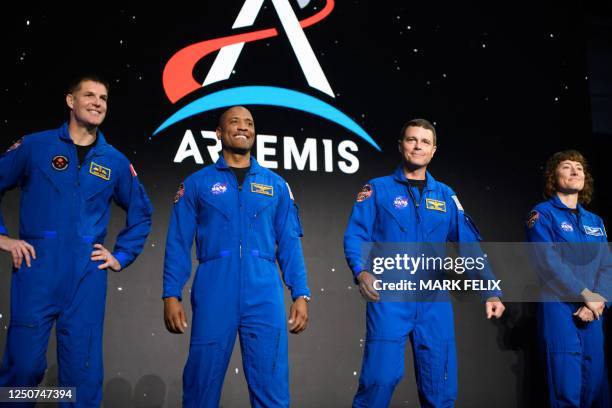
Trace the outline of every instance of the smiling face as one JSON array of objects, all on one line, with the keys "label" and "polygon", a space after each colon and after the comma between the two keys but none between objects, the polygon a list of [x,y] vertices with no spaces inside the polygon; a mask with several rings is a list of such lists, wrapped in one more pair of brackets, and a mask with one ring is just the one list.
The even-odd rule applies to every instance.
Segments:
[{"label": "smiling face", "polygon": [[432,159],[436,149],[433,132],[431,130],[418,126],[408,126],[405,131],[403,137],[399,142],[398,149],[407,168],[416,169],[426,167]]},{"label": "smiling face", "polygon": [[253,118],[250,112],[246,108],[239,106],[231,108],[224,112],[220,119],[219,124],[216,130],[217,137],[221,142],[222,148],[239,154],[245,154],[251,151],[255,138],[255,130]]},{"label": "smiling face", "polygon": [[85,80],[72,92],[66,96],[66,102],[71,110],[70,116],[72,121],[84,127],[93,128],[100,126],[106,115],[107,109],[108,91],[105,85],[101,83],[89,80]]},{"label": "smiling face", "polygon": [[558,164],[555,172],[556,180],[556,186],[558,191],[568,194],[574,194],[583,190],[585,183],[585,174],[583,166],[579,161],[565,160]]}]

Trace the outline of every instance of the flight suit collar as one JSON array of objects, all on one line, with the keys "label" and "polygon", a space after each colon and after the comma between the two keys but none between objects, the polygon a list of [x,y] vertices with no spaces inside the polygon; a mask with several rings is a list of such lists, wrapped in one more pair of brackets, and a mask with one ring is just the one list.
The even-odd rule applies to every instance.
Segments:
[{"label": "flight suit collar", "polygon": [[[407,185],[408,183],[403,171],[403,166],[399,165],[393,175],[395,180],[400,183]],[[426,185],[422,191],[434,190],[437,183],[433,176],[427,171],[426,174]]]},{"label": "flight suit collar", "polygon": [[[251,154],[250,159],[250,168],[249,173],[250,175],[254,175],[260,172],[261,168],[261,166],[253,156]],[[228,170],[230,169],[223,157],[222,153],[219,157],[219,158],[215,164],[216,168],[220,170]]]},{"label": "flight suit collar", "polygon": [[[95,144],[92,150],[95,153],[102,151],[108,147],[108,143],[105,138],[102,132],[99,129],[97,132]],[[59,128],[59,138],[67,142],[74,143],[71,138],[69,133],[68,126],[68,122],[66,122]]]},{"label": "flight suit collar", "polygon": [[[573,209],[571,209],[564,204],[556,194],[555,194],[550,198],[549,202],[555,207],[562,210],[570,211]],[[583,207],[579,202],[577,206],[578,211],[581,216],[584,215],[585,211]]]}]

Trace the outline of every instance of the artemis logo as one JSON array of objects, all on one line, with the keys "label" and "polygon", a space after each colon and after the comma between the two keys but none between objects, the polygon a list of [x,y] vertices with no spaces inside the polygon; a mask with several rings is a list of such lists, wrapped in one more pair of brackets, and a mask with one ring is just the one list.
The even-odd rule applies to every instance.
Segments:
[{"label": "artemis logo", "polygon": [[[246,43],[278,36],[279,32],[275,27],[200,42],[184,48],[172,56],[166,65],[163,74],[163,86],[168,99],[173,103],[203,87],[229,78]],[[155,130],[154,135],[185,119],[212,110],[237,105],[262,105],[284,107],[309,113],[324,118],[345,128],[358,136],[380,152],[380,147],[365,130],[349,117],[333,106],[313,96],[289,89],[271,86],[242,86],[218,91],[199,98],[176,111]],[[306,36],[303,29],[319,22],[328,16],[334,8],[334,0],[326,0],[324,8],[312,16],[299,21],[288,0],[270,0],[273,5],[309,86],[334,99],[334,93]],[[243,28],[252,26],[265,0],[245,0],[243,5],[231,29]],[[174,160],[191,155],[199,163],[197,148],[192,132],[188,130]],[[218,52],[210,70],[201,84],[193,76],[194,68],[199,61],[215,51]],[[314,152],[316,169],[316,149],[309,148],[308,139],[302,152],[296,152],[301,156]],[[340,153],[349,150],[356,151],[357,144],[350,142],[350,148],[338,146],[338,152],[341,157],[348,158]],[[327,164],[331,159],[327,141],[322,140],[326,156],[324,160]],[[312,0],[296,0],[301,8],[306,7]],[[285,145],[292,146],[291,142],[284,138]],[[357,170],[353,164],[348,166],[355,171]],[[202,135],[209,135],[208,131],[202,131]],[[351,160],[357,158],[351,154]],[[313,170],[312,161],[309,169]],[[258,159],[260,159],[258,143]]]}]

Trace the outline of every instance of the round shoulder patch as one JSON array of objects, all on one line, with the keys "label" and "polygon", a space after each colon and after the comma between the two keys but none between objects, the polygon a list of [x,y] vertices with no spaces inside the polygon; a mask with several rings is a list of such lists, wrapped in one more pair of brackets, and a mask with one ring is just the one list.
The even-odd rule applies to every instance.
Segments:
[{"label": "round shoulder patch", "polygon": [[23,137],[22,137],[14,143],[7,149],[6,153],[10,152],[11,151],[15,150],[20,147],[23,142]]},{"label": "round shoulder patch", "polygon": [[528,228],[533,228],[537,222],[539,218],[539,212],[535,210],[532,210],[529,214],[527,219],[526,224]]},{"label": "round shoulder patch", "polygon": [[372,193],[372,188],[370,184],[365,184],[361,189],[358,194],[356,200],[358,202],[362,202],[371,197]]},{"label": "round shoulder patch", "polygon": [[185,190],[184,187],[184,183],[180,183],[179,187],[176,194],[175,193],[174,202],[175,204],[179,202],[179,201],[184,195]]}]

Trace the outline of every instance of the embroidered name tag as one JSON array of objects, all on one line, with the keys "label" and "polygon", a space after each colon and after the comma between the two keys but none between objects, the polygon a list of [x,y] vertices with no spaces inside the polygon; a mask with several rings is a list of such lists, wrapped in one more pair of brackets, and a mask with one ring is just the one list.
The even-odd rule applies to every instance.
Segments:
[{"label": "embroidered name tag", "polygon": [[444,212],[446,212],[446,204],[444,201],[440,201],[428,198],[426,200],[426,208],[432,210]]},{"label": "embroidered name tag", "polygon": [[90,165],[90,168],[89,172],[93,175],[101,178],[105,180],[110,180],[111,173],[111,169],[107,168],[92,161]]},{"label": "embroidered name tag", "polygon": [[600,236],[604,236],[604,233],[602,228],[600,227],[592,227],[584,225],[583,225],[586,234],[599,237]]},{"label": "embroidered name tag", "polygon": [[265,195],[272,196],[274,195],[273,186],[263,185],[264,184],[251,183],[251,192]]}]

